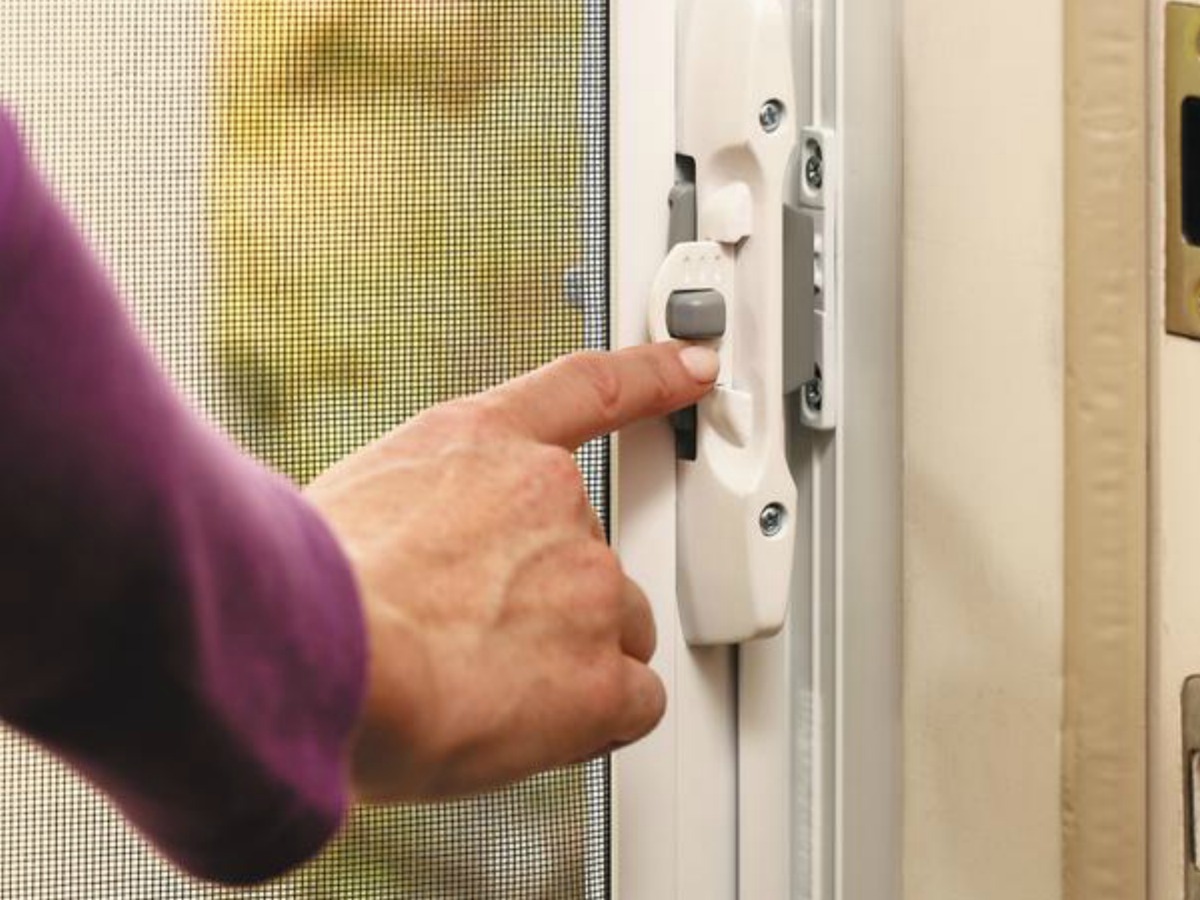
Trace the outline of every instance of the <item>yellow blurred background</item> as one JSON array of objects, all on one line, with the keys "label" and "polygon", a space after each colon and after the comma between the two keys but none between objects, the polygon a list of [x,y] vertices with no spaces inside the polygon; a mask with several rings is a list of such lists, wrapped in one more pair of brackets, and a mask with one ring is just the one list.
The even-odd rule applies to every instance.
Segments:
[{"label": "yellow blurred background", "polygon": [[482,389],[583,345],[582,315],[564,297],[565,278],[582,254],[580,185],[584,156],[580,112],[582,4],[552,0],[513,3],[452,0],[322,0],[222,0],[216,36],[213,147],[208,160],[216,289],[210,307],[211,347],[225,381],[228,425],[254,450],[302,482],[399,421],[434,402]]}]

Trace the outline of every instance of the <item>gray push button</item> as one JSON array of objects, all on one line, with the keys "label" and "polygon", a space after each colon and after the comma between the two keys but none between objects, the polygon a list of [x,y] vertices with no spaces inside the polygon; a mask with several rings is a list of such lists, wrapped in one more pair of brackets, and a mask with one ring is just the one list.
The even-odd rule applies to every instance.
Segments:
[{"label": "gray push button", "polygon": [[726,304],[723,295],[715,290],[675,291],[669,298],[666,314],[668,332],[673,338],[692,341],[718,339],[726,333]]}]

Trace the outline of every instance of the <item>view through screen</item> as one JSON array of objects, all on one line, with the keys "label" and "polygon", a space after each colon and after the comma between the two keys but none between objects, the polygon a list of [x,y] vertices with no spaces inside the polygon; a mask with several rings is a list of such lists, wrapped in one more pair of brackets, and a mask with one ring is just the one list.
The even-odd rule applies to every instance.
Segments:
[{"label": "view through screen", "polygon": [[[573,350],[608,345],[608,11],[601,0],[5,0],[0,40],[0,101],[17,115],[43,171],[81,224],[168,370],[190,399],[254,455],[301,483],[430,405],[490,386]],[[34,900],[196,900],[240,896],[288,900],[380,898],[603,898],[609,896],[609,776],[606,762],[547,775],[492,797],[441,807],[356,812],[343,837],[320,860],[277,885],[249,892],[222,891],[189,882],[162,864],[97,795],[65,769],[10,733],[0,736],[0,896]],[[608,449],[603,441],[582,450],[580,461],[597,510],[607,517]]]}]

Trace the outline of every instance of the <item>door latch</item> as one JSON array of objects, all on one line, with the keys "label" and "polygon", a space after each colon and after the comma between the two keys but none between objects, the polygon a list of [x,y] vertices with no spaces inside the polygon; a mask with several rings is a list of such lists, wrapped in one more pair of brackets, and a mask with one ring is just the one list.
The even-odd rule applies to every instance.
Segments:
[{"label": "door latch", "polygon": [[797,486],[789,467],[787,448],[790,423],[824,431],[835,427],[837,410],[836,319],[828,290],[834,231],[828,203],[831,192],[828,167],[830,135],[796,123],[791,55],[783,5],[778,2],[735,3],[693,0],[681,25],[678,183],[672,193],[671,248],[654,282],[649,308],[651,337],[702,342],[716,349],[723,365],[715,390],[695,408],[673,418],[677,436],[678,595],[684,634],[693,645],[737,644],[777,633],[786,619],[798,530],[810,512],[797,509]]}]

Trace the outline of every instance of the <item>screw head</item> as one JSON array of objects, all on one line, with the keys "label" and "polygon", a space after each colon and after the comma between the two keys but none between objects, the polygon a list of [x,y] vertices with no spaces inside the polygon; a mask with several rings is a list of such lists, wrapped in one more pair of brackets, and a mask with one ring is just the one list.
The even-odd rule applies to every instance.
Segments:
[{"label": "screw head", "polygon": [[759,120],[762,128],[768,134],[776,132],[782,126],[785,116],[785,108],[782,102],[776,99],[765,102],[760,111]]},{"label": "screw head", "polygon": [[763,535],[767,537],[775,537],[782,533],[786,523],[787,515],[786,509],[781,504],[773,503],[766,507],[760,515],[759,524]]},{"label": "screw head", "polygon": [[805,166],[805,181],[810,190],[817,191],[822,190],[824,177],[823,154],[820,144],[814,141],[810,141],[807,146],[808,156]]},{"label": "screw head", "polygon": [[819,378],[815,378],[806,383],[804,390],[804,396],[805,402],[811,411],[821,413],[823,406],[823,383]]}]

